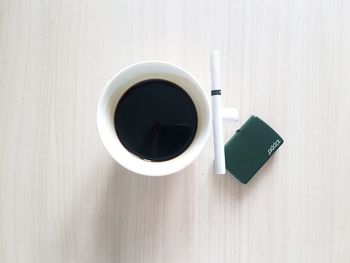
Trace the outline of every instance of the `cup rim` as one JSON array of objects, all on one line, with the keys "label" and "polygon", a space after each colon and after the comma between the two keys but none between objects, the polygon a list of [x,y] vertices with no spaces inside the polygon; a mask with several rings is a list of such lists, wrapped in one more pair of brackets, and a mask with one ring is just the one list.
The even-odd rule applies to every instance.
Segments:
[{"label": "cup rim", "polygon": [[[115,161],[125,168],[135,173],[150,176],[164,176],[175,173],[183,169],[196,159],[205,146],[207,144],[211,129],[211,110],[208,96],[200,83],[193,75],[183,68],[169,62],[158,60],[147,60],[134,63],[124,68],[112,76],[105,85],[100,95],[97,103],[96,118],[97,131],[101,141],[107,151]],[[183,159],[180,165],[174,166],[166,171],[155,171],[143,170],[136,166],[128,165],[117,158],[111,149],[111,145],[104,136],[104,127],[101,126],[105,124],[100,119],[101,110],[103,113],[103,102],[111,98],[107,96],[108,91],[113,88],[112,83],[119,77],[126,72],[131,70],[132,68],[136,68],[140,66],[146,66],[146,65],[170,67],[176,71],[180,71],[183,75],[187,77],[190,82],[197,88],[197,92],[200,92],[202,96],[205,109],[207,111],[207,115],[205,119],[206,122],[201,132],[202,136],[201,140],[198,140],[196,144],[196,150],[194,154],[192,154],[191,158]],[[152,162],[143,160],[136,156],[132,157],[143,161],[145,165],[150,163],[157,164],[166,163],[170,164],[175,159],[181,158],[182,154],[170,160],[159,162]],[[194,146],[191,144],[185,151]],[[195,139],[198,135],[196,133]],[[117,134],[114,135],[118,138]],[[122,145],[120,141],[118,142]]]}]

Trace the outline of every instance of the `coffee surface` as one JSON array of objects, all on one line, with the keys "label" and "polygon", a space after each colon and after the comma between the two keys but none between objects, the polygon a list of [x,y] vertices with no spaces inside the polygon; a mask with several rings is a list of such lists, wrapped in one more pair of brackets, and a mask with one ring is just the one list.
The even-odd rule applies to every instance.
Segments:
[{"label": "coffee surface", "polygon": [[141,158],[152,161],[165,161],[174,158],[184,152],[189,146],[195,137],[198,121],[197,112],[194,103],[187,93],[179,86],[167,80],[155,79],[152,79],[140,82],[131,87],[121,98],[116,108],[114,118],[115,130],[120,141],[127,150]]}]

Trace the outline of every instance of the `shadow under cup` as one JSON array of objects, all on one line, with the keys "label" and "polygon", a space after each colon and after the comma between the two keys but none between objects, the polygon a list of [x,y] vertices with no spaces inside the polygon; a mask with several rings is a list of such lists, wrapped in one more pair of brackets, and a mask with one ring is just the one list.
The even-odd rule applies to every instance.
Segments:
[{"label": "shadow under cup", "polygon": [[[186,71],[174,65],[165,62],[155,61],[148,61],[131,65],[115,75],[112,78],[106,85],[99,99],[97,107],[97,128],[101,139],[105,147],[112,157],[121,165],[129,170],[139,174],[151,176],[160,176],[174,173],[184,168],[192,162],[199,154],[207,142],[211,127],[211,118],[209,102],[206,94],[197,80]],[[114,124],[114,115],[118,102],[129,89],[136,84],[149,79],[159,79],[169,81],[179,86],[189,95],[195,106],[197,113],[198,120],[196,133],[191,144],[184,152],[172,159],[166,161],[154,162],[142,159],[129,152],[122,144],[117,135]]]}]

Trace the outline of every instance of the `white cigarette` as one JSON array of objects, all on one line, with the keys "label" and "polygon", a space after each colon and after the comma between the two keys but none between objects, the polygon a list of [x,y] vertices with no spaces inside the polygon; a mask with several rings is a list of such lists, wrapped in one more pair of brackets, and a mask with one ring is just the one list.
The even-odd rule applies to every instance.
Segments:
[{"label": "white cigarette", "polygon": [[226,174],[225,159],[224,145],[223,130],[223,124],[221,108],[221,90],[220,67],[220,61],[219,54],[218,50],[211,50],[211,72],[212,88],[211,92],[212,104],[212,117],[213,133],[214,141],[215,163],[215,174]]}]

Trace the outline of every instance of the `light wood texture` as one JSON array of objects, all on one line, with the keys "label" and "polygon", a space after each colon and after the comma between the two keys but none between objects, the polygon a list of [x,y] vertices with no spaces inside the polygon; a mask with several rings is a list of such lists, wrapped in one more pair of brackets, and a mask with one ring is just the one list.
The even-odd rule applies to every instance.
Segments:
[{"label": "light wood texture", "polygon": [[[0,262],[92,262],[151,263],[194,262],[283,263],[296,262],[341,263],[350,262],[350,109],[350,2],[346,0],[215,0],[102,0],[66,0],[58,1],[0,0]],[[97,98],[107,80],[115,73],[131,63],[148,59],[159,59],[169,61],[185,68],[195,75],[210,93],[209,52],[213,47],[221,50],[224,106],[238,106],[243,121],[253,113],[264,119],[284,137],[285,143],[278,152],[248,185],[242,185],[230,176],[214,176],[213,171],[212,137],[198,159],[189,167],[176,175],[160,178],[149,178],[130,173],[114,162],[100,143],[96,130],[95,113]],[[225,138],[229,138],[237,127],[226,123]]]}]

